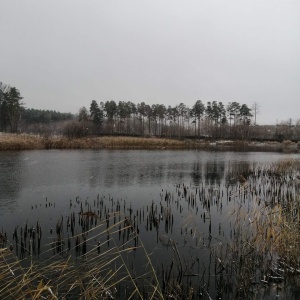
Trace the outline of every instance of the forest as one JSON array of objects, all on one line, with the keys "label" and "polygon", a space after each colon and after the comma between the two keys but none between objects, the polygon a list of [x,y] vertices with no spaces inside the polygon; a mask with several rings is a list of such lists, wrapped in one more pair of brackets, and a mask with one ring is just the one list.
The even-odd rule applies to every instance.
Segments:
[{"label": "forest", "polygon": [[30,108],[26,108],[19,90],[6,84],[0,82],[0,132],[46,134],[62,135],[72,137],[111,135],[151,137],[185,138],[240,139],[244,140],[251,139],[266,139],[279,141],[284,139],[299,140],[300,134],[300,124],[299,119],[293,126],[291,120],[272,126],[260,126],[256,124],[256,117],[259,112],[260,105],[255,101],[250,108],[247,104],[234,101],[227,103],[220,101],[208,101],[196,100],[193,106],[189,107],[183,103],[172,106],[166,106],[162,104],[156,104],[150,105],[144,102],[136,103],[129,101],[114,101],[98,102],[92,99],[89,107],[82,106],[77,115],[49,110],[42,110]]}]

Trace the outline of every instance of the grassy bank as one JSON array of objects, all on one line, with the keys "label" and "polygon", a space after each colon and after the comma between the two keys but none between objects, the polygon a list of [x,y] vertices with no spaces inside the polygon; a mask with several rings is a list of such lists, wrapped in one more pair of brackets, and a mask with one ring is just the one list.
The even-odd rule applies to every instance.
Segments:
[{"label": "grassy bank", "polygon": [[60,136],[44,136],[24,134],[8,134],[0,133],[0,150],[12,150],[67,149],[147,149],[151,150],[172,149],[200,149],[217,150],[258,151],[273,151],[297,153],[300,151],[299,143],[294,143],[290,141],[285,141],[282,143],[274,142],[262,143],[243,141],[230,141],[226,140],[214,141],[210,139],[205,140],[189,139],[161,138],[129,137],[111,136],[93,137],[71,138]]},{"label": "grassy bank", "polygon": [[188,145],[183,141],[170,139],[150,138],[124,137],[109,137],[111,136],[100,137],[69,138],[61,136],[47,136],[29,135],[23,134],[19,135],[13,134],[0,134],[0,150],[15,150],[38,149],[185,149]]}]

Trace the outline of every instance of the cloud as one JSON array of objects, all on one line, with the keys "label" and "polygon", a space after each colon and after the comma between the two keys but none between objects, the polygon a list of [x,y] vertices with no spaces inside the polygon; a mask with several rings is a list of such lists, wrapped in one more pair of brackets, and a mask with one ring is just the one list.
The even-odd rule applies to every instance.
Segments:
[{"label": "cloud", "polygon": [[300,27],[300,2],[291,0],[283,1],[276,0],[248,1],[124,1],[57,1],[45,2],[34,0],[16,2],[7,0],[2,2],[0,16],[0,32],[2,40],[0,63],[1,80],[19,88],[28,107],[50,109],[75,112],[83,105],[88,106],[93,98],[99,101],[114,100],[147,101],[151,104],[158,103],[173,105],[183,102],[191,107],[199,98],[203,101],[221,101],[225,104],[232,100],[250,105],[255,101],[262,105],[258,122],[276,123],[276,119],[298,118],[300,89],[298,82],[300,77],[300,39],[298,31]]}]

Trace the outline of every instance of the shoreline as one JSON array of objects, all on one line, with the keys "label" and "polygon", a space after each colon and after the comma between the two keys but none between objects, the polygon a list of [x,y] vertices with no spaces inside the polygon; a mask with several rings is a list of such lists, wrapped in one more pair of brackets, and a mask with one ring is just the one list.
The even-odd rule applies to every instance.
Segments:
[{"label": "shoreline", "polygon": [[26,134],[16,134],[0,133],[0,151],[17,150],[29,150],[70,149],[87,149],[136,150],[204,150],[227,151],[254,151],[294,153],[300,153],[300,142],[296,143],[288,140],[281,142],[261,142],[234,140],[218,140],[200,139],[202,140],[151,137],[102,136],[100,137],[91,136],[78,138],[70,138],[62,136],[45,136]]}]

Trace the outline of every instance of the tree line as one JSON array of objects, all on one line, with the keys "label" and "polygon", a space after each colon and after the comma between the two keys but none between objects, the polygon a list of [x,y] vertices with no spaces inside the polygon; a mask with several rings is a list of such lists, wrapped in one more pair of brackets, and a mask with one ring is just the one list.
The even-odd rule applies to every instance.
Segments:
[{"label": "tree line", "polygon": [[174,106],[161,104],[156,104],[150,105],[143,102],[136,104],[130,101],[122,101],[116,102],[113,100],[98,103],[96,100],[92,100],[89,109],[83,106],[76,117],[72,114],[46,110],[30,109],[26,109],[22,100],[23,98],[18,89],[0,82],[0,130],[3,131],[17,132],[21,130],[32,130],[33,127],[28,127],[28,124],[38,124],[39,128],[45,125],[61,121],[74,120],[64,125],[60,132],[70,136],[81,136],[89,134],[99,135],[106,134],[111,134],[145,136],[177,137],[192,136],[198,137],[205,136],[214,136],[218,137],[228,133],[232,136],[237,134],[237,128],[244,136],[247,132],[247,127],[251,124],[252,110],[245,104],[241,104],[237,102],[231,102],[225,105],[221,102],[213,101],[209,101],[205,104],[201,100],[197,100],[194,105],[190,108],[183,103]]},{"label": "tree line", "polygon": [[75,118],[75,115],[70,113],[63,113],[51,110],[32,109],[27,109],[25,108],[22,112],[21,114],[23,122],[27,124],[49,124],[53,122],[58,122],[62,121],[71,120]]},{"label": "tree line", "polygon": [[49,124],[55,122],[70,120],[74,119],[76,117],[70,113],[63,113],[55,111],[49,110],[32,109],[28,109],[24,107],[23,97],[21,95],[19,90],[15,87],[11,87],[8,85],[0,82],[0,131],[16,133],[25,128],[28,128],[28,125],[37,124]]},{"label": "tree line", "polygon": [[296,139],[300,134],[300,122],[292,125],[291,120],[287,124],[282,123],[272,127],[250,125],[256,125],[256,116],[259,112],[259,104],[255,102],[251,108],[246,104],[234,101],[226,104],[220,101],[209,101],[205,103],[201,100],[196,100],[193,106],[189,107],[183,103],[172,106],[171,105],[157,104],[150,105],[144,102],[136,103],[129,101],[117,101],[112,100],[104,102],[91,101],[89,108],[84,106],[80,108],[78,114],[65,113],[49,110],[29,109],[24,107],[23,98],[18,89],[0,82],[0,131],[7,132],[28,132],[42,134],[61,134],[71,137],[78,137],[90,135],[118,135],[141,136],[204,138],[202,137],[243,139],[256,138],[285,138]]},{"label": "tree line", "polygon": [[[245,104],[241,104],[237,102],[231,102],[226,105],[221,102],[211,101],[204,103],[198,99],[191,108],[183,103],[173,106],[166,106],[162,104],[156,104],[150,105],[143,102],[136,104],[130,101],[119,101],[118,103],[113,100],[98,103],[92,99],[89,110],[84,106],[80,108],[78,115],[78,122],[77,126],[73,126],[74,134],[109,134],[128,135],[149,136],[178,137],[193,136],[195,137],[208,136],[220,137],[226,135],[236,136],[238,132],[246,137],[247,129],[251,123],[252,113],[252,109]],[[70,127],[68,135],[73,134]]]}]

